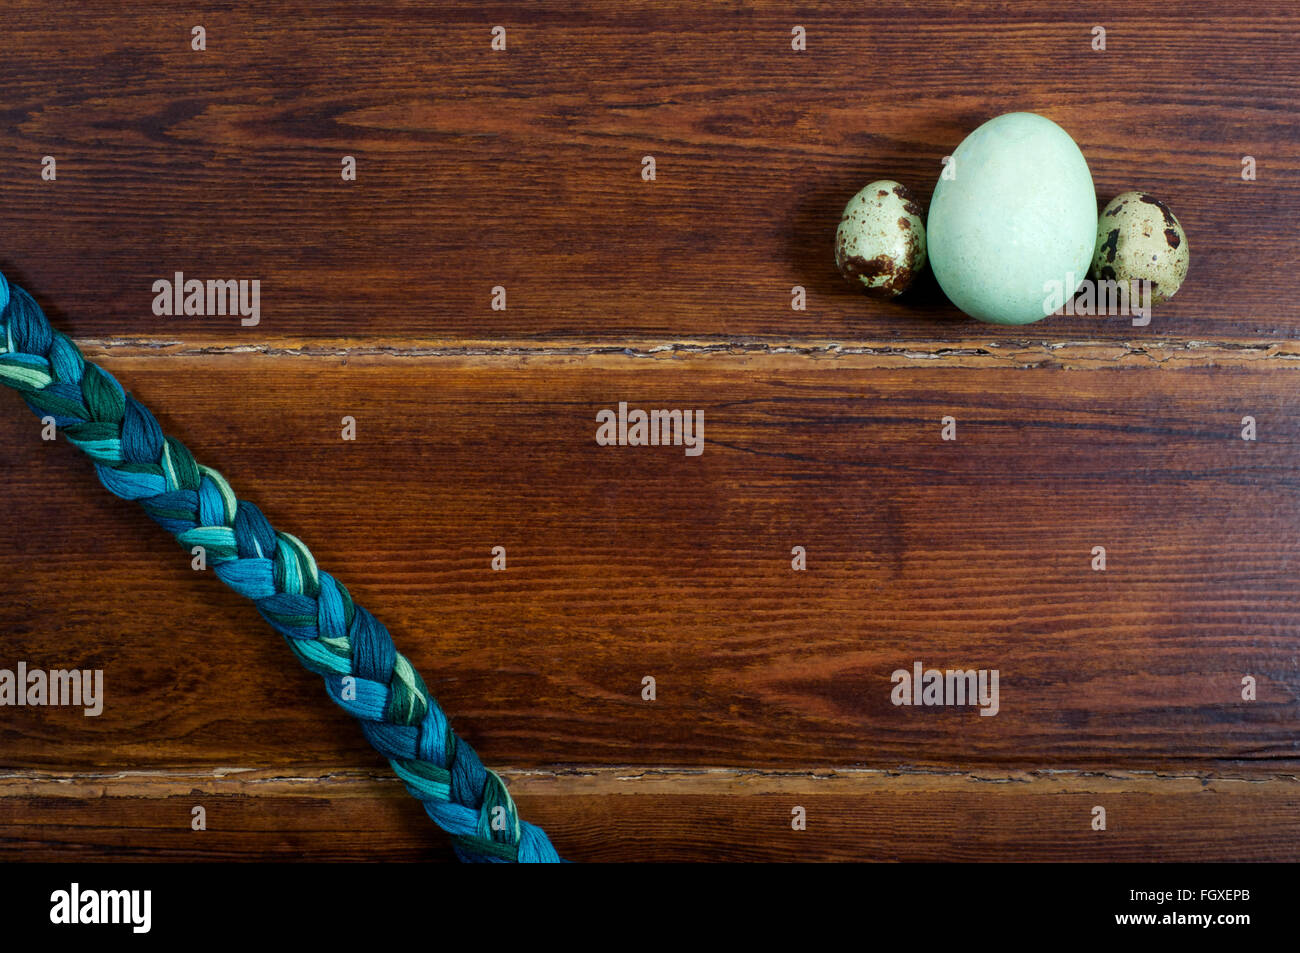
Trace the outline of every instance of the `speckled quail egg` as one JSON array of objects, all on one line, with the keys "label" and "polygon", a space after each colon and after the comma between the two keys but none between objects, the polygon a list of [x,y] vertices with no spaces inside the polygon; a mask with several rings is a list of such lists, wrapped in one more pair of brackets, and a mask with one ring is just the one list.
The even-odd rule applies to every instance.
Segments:
[{"label": "speckled quail egg", "polygon": [[867,185],[847,203],[837,230],[835,256],[837,268],[846,280],[861,288],[869,297],[887,299],[902,293],[925,267],[927,260],[923,209],[906,187],[892,180],[878,180]]},{"label": "speckled quail egg", "polygon": [[1092,266],[1098,279],[1122,282],[1137,280],[1151,280],[1151,304],[1159,304],[1173,297],[1185,279],[1189,264],[1189,247],[1184,229],[1168,207],[1160,200],[1144,192],[1130,191],[1117,196],[1109,202],[1099,217],[1097,241]]}]

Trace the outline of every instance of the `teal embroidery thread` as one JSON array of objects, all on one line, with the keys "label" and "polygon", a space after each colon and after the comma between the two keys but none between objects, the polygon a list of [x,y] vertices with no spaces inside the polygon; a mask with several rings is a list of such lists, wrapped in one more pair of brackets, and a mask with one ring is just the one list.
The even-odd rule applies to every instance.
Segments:
[{"label": "teal embroidery thread", "polygon": [[53,328],[32,296],[0,275],[0,323],[3,327],[0,381],[18,391],[37,416],[50,416],[66,438],[91,458],[102,484],[118,497],[135,501],[185,547],[203,546],[218,578],[255,603],[263,618],[281,634],[302,665],[323,677],[329,697],[358,720],[369,742],[380,752],[434,821],[449,834],[457,857],[466,862],[556,862],[560,858],[542,830],[521,819],[502,779],[482,765],[472,747],[457,737],[414,666],[396,649],[386,627],[352,600],[346,588],[318,567],[308,548],[292,534],[276,531],[253,504],[237,498],[221,474],[198,463],[178,439],[164,435],[156,419],[105,370],[84,359],[74,342]]}]

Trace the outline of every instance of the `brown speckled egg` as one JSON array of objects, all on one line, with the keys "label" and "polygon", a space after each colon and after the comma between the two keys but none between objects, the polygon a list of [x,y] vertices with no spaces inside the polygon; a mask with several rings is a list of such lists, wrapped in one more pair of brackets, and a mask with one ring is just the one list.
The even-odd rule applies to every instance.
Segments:
[{"label": "brown speckled egg", "polygon": [[1189,264],[1189,249],[1186,234],[1178,220],[1163,202],[1144,192],[1130,191],[1117,196],[1109,202],[1099,217],[1097,242],[1094,253],[1093,270],[1098,279],[1122,282],[1147,279],[1151,281],[1152,304],[1162,303],[1174,295],[1185,279]]},{"label": "brown speckled egg", "polygon": [[845,207],[836,235],[835,261],[838,269],[845,279],[859,287],[870,297],[890,298],[902,293],[925,267],[927,259],[923,209],[906,187],[892,180],[879,180],[869,184],[854,196]]}]

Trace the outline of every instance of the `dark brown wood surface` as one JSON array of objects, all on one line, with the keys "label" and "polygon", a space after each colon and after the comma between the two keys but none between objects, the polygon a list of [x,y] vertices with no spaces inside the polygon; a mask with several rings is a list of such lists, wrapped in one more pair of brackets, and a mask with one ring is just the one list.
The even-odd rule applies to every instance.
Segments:
[{"label": "dark brown wood surface", "polygon": [[[1089,160],[1101,202],[1135,187],[1162,195],[1188,228],[1193,278],[1142,339],[1300,337],[1300,304],[1286,289],[1300,250],[1300,183],[1297,19],[1290,3],[1215,4],[1075,3],[851,3],[775,4],[566,4],[564,10],[521,12],[512,5],[378,3],[211,5],[164,12],[149,2],[93,6],[17,0],[5,6],[4,112],[0,137],[9,272],[46,293],[65,327],[79,336],[202,339],[382,335],[509,340],[849,339],[961,333],[965,325],[929,279],[908,305],[873,305],[845,292],[829,251],[844,202],[868,180],[894,177],[928,200],[945,156],[982,120],[1016,108],[1040,111],[1070,130]],[[264,325],[243,333],[235,322],[157,319],[150,311],[152,281],[179,269],[193,276],[259,277],[265,286]],[[1129,337],[1125,322],[1072,317],[1041,331],[980,329],[989,339]],[[60,161],[59,183],[42,182],[37,172],[45,153]],[[203,20],[209,49],[190,51],[189,28]],[[507,25],[508,51],[489,49],[491,25]],[[808,311],[790,311],[790,287],[809,289]],[[358,158],[358,181],[340,181],[341,156]],[[489,309],[493,286],[508,287],[509,310]],[[794,24],[808,29],[807,52],[789,49]],[[656,156],[657,181],[640,180],[642,156]],[[1091,49],[1093,25],[1107,27],[1107,51]],[[1258,180],[1241,180],[1244,155],[1257,158]]]},{"label": "dark brown wood surface", "polygon": [[[182,439],[383,619],[465,736],[572,859],[1300,859],[1299,586],[1300,312],[1290,288],[1298,250],[1299,15],[1281,2],[1235,11],[1155,4],[925,4],[588,5],[548,11],[474,5],[201,6],[181,13],[143,2],[96,9],[18,0],[2,12],[0,155],[6,229],[0,267]],[[0,708],[0,855],[6,858],[449,859],[444,838],[254,609],[190,561],[137,507],[109,496],[73,447],[41,440],[37,418],[9,391],[0,394],[0,461],[9,512],[0,525],[0,666],[104,668],[108,702],[99,718],[60,708]],[[1187,229],[1193,260],[1186,287],[1142,329],[1121,318],[1063,317],[1005,330],[964,319],[927,278],[901,303],[861,298],[835,275],[830,243],[843,202],[872,177],[899,178],[928,200],[942,158],[982,119],[1018,108],[1043,112],[1069,129],[1089,159],[1101,200],[1136,186],[1168,200]],[[890,673],[913,663],[1001,671],[1001,712],[892,706]],[[619,404],[705,411],[705,453],[596,446],[595,412]],[[261,280],[263,319],[153,316],[151,282],[173,275]],[[189,830],[194,803],[208,806],[209,831]],[[507,25],[509,50],[489,50],[493,24]],[[794,23],[808,28],[808,52],[789,50]],[[208,51],[188,49],[193,24],[207,27]],[[341,156],[358,157],[358,181],[340,180]],[[789,829],[794,805],[809,809],[808,831]],[[791,571],[791,547],[807,547],[808,571]],[[1094,23],[1107,27],[1107,51],[1089,48]],[[641,181],[641,156],[656,156],[657,181]],[[40,180],[45,154],[58,158],[58,181]],[[807,311],[790,310],[792,286],[808,289]],[[940,440],[942,416],[957,419],[958,440]],[[490,308],[493,285],[507,287],[508,310]],[[1258,180],[1241,180],[1242,156],[1257,158]],[[508,570],[489,569],[495,545],[507,547]],[[641,700],[642,676],[657,678],[658,700]],[[1241,440],[1242,417],[1257,419],[1258,441]],[[1089,827],[1095,805],[1107,807],[1107,831]],[[357,440],[340,439],[341,417],[356,418]]]},{"label": "dark brown wood surface", "polygon": [[[590,861],[1002,861],[1029,858],[1066,861],[1197,861],[1212,856],[1235,860],[1294,861],[1300,809],[1293,780],[1147,776],[1052,771],[1041,775],[920,772],[812,771],[779,774],[750,770],[700,772],[588,768],[504,772],[518,805],[575,859]],[[444,838],[430,837],[428,817],[392,776],[314,765],[308,771],[280,764],[274,770],[228,773],[177,771],[161,776],[38,775],[0,782],[0,829],[9,855],[41,860],[296,861],[382,860],[429,861],[453,860]],[[194,804],[205,805],[210,829],[193,833],[188,824]],[[1088,822],[1095,805],[1109,808],[1107,831],[1091,831]],[[790,826],[792,805],[806,808],[808,829],[795,833]]]}]

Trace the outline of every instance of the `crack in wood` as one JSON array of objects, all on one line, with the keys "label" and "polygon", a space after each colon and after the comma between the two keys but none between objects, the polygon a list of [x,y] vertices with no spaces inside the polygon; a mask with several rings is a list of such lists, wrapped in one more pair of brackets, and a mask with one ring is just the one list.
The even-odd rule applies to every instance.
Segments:
[{"label": "crack in wood", "polygon": [[[750,796],[797,793],[853,796],[904,791],[953,792],[969,785],[1006,787],[1025,794],[1118,793],[1170,794],[1196,792],[1241,794],[1262,793],[1300,795],[1300,776],[1289,774],[1242,775],[1213,772],[1179,772],[1045,769],[1014,771],[908,768],[886,769],[767,769],[732,767],[675,768],[651,766],[560,766],[541,768],[505,768],[497,771],[516,794],[536,796],[629,795],[689,795]],[[249,767],[221,767],[209,769],[96,772],[37,772],[0,774],[0,798],[61,797],[142,798],[206,794],[227,796],[402,796],[400,783],[388,774],[344,768],[291,771]]]},{"label": "crack in wood", "polygon": [[77,342],[90,359],[154,356],[201,358],[253,354],[271,357],[356,360],[437,359],[517,363],[527,361],[598,361],[616,367],[630,361],[685,360],[763,361],[777,365],[809,360],[831,360],[839,366],[870,368],[901,368],[919,366],[1028,369],[1169,368],[1268,364],[1275,367],[1300,367],[1300,342],[1269,340],[1064,341],[1030,340],[937,342],[931,341],[688,341],[633,340],[621,342],[556,341],[476,341],[376,339],[359,342],[355,339],[287,339],[257,343],[187,342],[177,339],[125,338],[86,338]]}]

